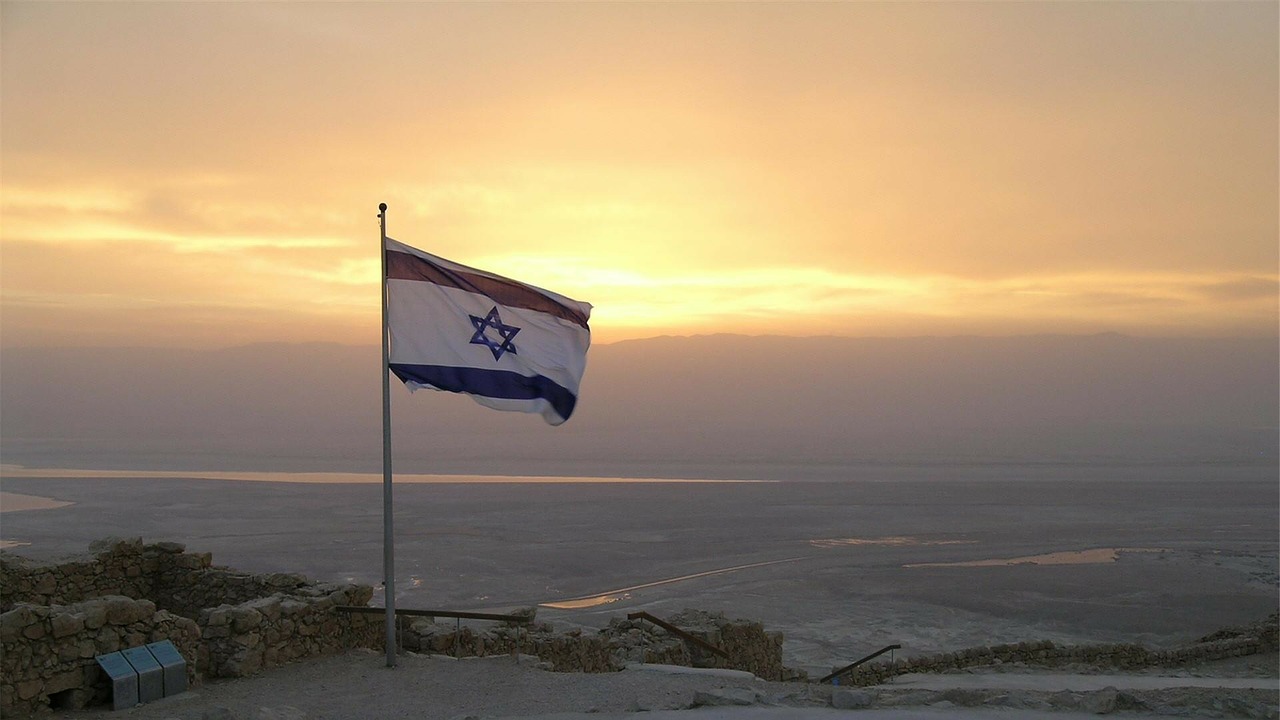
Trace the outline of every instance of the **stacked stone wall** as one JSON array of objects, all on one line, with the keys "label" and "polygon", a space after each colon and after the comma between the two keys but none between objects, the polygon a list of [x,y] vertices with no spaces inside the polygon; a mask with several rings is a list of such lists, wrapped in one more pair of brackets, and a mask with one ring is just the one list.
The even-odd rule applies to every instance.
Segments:
[{"label": "stacked stone wall", "polygon": [[630,663],[653,663],[700,667],[718,667],[745,670],[765,679],[780,680],[788,673],[781,663],[782,634],[766,633],[759,623],[743,620],[730,620],[721,614],[687,610],[671,619],[672,623],[699,638],[726,651],[728,659],[710,653],[647,622],[617,618],[599,632],[586,632],[577,629],[558,633],[547,623],[535,623],[525,626],[493,626],[480,628],[424,619],[414,621],[400,634],[405,650],[467,657],[521,653],[535,655],[554,670],[564,672],[610,672],[620,670]]},{"label": "stacked stone wall", "polygon": [[1151,649],[1139,644],[1058,645],[1050,641],[1026,642],[974,648],[933,655],[870,663],[860,666],[838,678],[839,683],[862,686],[879,684],[895,676],[910,673],[935,673],[986,665],[1017,664],[1051,667],[1080,665],[1128,670],[1189,664],[1276,651],[1280,644],[1280,615],[1274,614],[1267,619],[1248,627],[1225,630],[1188,645],[1165,649]]},{"label": "stacked stone wall", "polygon": [[670,622],[728,653],[730,659],[721,658],[693,646],[694,666],[723,667],[748,671],[763,679],[780,681],[791,672],[782,666],[783,634],[778,632],[766,632],[761,623],[747,620],[728,620],[723,614],[692,610],[686,610],[670,618]]},{"label": "stacked stone wall", "polygon": [[372,595],[372,588],[364,586],[309,585],[287,593],[277,593],[236,605],[226,604],[202,611],[199,621],[203,639],[202,669],[212,677],[240,677],[303,658],[336,653],[355,647],[380,648],[385,644],[381,616],[341,612],[334,610],[338,606],[365,606]]},{"label": "stacked stone wall", "polygon": [[[240,677],[295,660],[360,647],[380,649],[384,640],[381,615],[341,612],[337,606],[366,606],[373,594],[369,586],[314,583],[295,573],[250,574],[212,565],[210,553],[188,553],[180,543],[143,544],[140,539],[95,542],[88,557],[44,565],[0,551],[0,715],[25,714],[56,704],[74,707],[106,698],[107,680],[94,659],[98,655],[165,639],[172,640],[186,660],[193,685],[202,677]],[[536,655],[553,670],[571,672],[610,672],[635,662],[742,669],[769,680],[803,680],[805,676],[782,666],[782,634],[765,632],[760,623],[726,618],[723,614],[687,610],[667,620],[730,655],[722,658],[643,620],[615,619],[603,630],[557,632],[548,624],[474,626],[420,619],[402,626],[399,638],[406,650],[462,657],[520,653]],[[950,653],[865,664],[839,678],[843,685],[873,685],[908,672],[935,672],[1006,663],[1052,666],[1081,665],[1133,668],[1173,665],[1274,651],[1280,646],[1280,619],[1275,614],[1260,624],[1221,631],[1185,647],[1155,650],[1132,644],[1065,646],[1046,641],[973,648]]]},{"label": "stacked stone wall", "polygon": [[305,576],[289,573],[249,574],[222,567],[211,566],[203,555],[180,554],[165,558],[153,588],[153,596],[163,608],[188,617],[198,618],[204,610],[226,604],[238,605],[281,593],[288,594],[299,592],[307,596],[314,585]]},{"label": "stacked stone wall", "polygon": [[486,627],[459,626],[449,623],[417,620],[408,626],[400,635],[404,649],[414,652],[449,655],[455,657],[477,657],[519,654],[535,655],[553,670],[563,672],[610,672],[623,668],[611,650],[608,639],[596,634],[586,634],[576,630],[565,633],[556,633],[547,624],[536,624],[530,627],[516,627],[506,626]]},{"label": "stacked stone wall", "polygon": [[[93,702],[105,702],[110,696],[110,687],[94,658],[99,655],[162,640],[171,640],[185,658],[195,658],[200,640],[200,631],[194,621],[157,608],[154,602],[121,596],[107,596],[67,605],[37,605],[18,603],[0,616],[0,716],[31,713],[54,704],[77,709]],[[195,667],[188,661],[188,674],[191,684],[198,680]]]},{"label": "stacked stone wall", "polygon": [[210,553],[187,553],[181,544],[164,542],[144,545],[140,538],[94,542],[90,556],[53,563],[38,563],[9,552],[0,552],[0,606],[4,630],[3,680],[0,684],[0,707],[25,712],[63,702],[76,706],[93,700],[108,687],[94,656],[163,639],[172,639],[186,661],[194,683],[202,677],[238,677],[301,658],[334,653],[355,647],[381,648],[384,640],[377,620],[335,610],[337,605],[366,605],[373,594],[370,586],[311,583],[302,575],[279,573],[255,575],[213,565]]},{"label": "stacked stone wall", "polygon": [[70,604],[97,597],[116,595],[139,598],[150,598],[161,551],[159,545],[146,548],[139,539],[122,541],[99,541],[90,546],[91,556],[54,564],[38,563],[12,553],[0,553],[0,611],[7,611],[19,603],[38,605]]}]

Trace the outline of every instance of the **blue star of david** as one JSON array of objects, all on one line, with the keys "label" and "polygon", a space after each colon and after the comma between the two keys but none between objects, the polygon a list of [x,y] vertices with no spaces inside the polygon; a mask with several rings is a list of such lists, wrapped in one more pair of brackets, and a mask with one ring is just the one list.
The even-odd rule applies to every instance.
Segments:
[{"label": "blue star of david", "polygon": [[[469,315],[471,321],[476,330],[469,343],[487,346],[497,361],[506,353],[517,354],[516,348],[512,345],[512,341],[521,328],[504,324],[501,319],[495,305],[484,318]],[[501,342],[490,337],[485,331],[490,328],[494,329],[501,338]]]}]

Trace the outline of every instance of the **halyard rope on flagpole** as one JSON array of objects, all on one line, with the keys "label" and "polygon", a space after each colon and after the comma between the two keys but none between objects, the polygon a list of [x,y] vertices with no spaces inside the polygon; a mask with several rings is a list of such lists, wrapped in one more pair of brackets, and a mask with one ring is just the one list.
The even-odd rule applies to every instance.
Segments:
[{"label": "halyard rope on flagpole", "polygon": [[395,598],[392,487],[390,384],[388,321],[386,227],[386,203],[379,203],[381,276],[382,359],[381,363],[382,385],[383,467],[384,542],[384,585],[385,599],[386,657],[387,667],[394,668],[396,664]]}]

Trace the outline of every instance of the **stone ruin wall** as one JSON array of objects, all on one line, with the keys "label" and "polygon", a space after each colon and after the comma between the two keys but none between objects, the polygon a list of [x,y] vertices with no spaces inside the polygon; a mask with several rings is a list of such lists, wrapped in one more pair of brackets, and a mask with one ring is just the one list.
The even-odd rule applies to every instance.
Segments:
[{"label": "stone ruin wall", "polygon": [[609,672],[621,670],[629,663],[644,663],[745,670],[767,680],[795,679],[796,674],[782,665],[783,634],[765,632],[761,623],[744,620],[729,620],[723,614],[686,610],[668,619],[672,624],[727,652],[727,659],[709,653],[645,621],[616,618],[596,633],[577,629],[557,633],[549,623],[533,623],[527,626],[504,625],[478,629],[443,620],[419,619],[409,624],[400,634],[404,649],[415,652],[469,657],[520,653],[536,656],[557,672]]},{"label": "stone ruin wall", "polygon": [[192,685],[204,677],[238,677],[304,657],[335,653],[353,647],[382,648],[381,624],[372,617],[336,612],[336,605],[365,605],[373,594],[369,586],[312,583],[299,575],[277,573],[255,575],[213,566],[210,553],[187,553],[181,544],[164,542],[146,545],[139,539],[102,541],[91,546],[91,556],[50,564],[37,563],[9,552],[0,552],[0,670],[0,715],[31,712],[57,704],[75,708],[100,701],[109,691],[107,678],[97,666],[95,656],[169,638],[186,660]]},{"label": "stone ruin wall", "polygon": [[880,684],[896,676],[909,673],[936,673],[986,665],[1019,664],[1049,667],[1082,665],[1130,670],[1195,663],[1276,651],[1280,646],[1280,614],[1273,614],[1267,619],[1249,626],[1220,631],[1191,644],[1167,649],[1150,649],[1138,644],[1059,645],[1049,641],[1029,642],[972,648],[953,652],[895,660],[868,663],[840,676],[839,682],[846,685],[865,686]]},{"label": "stone ruin wall", "polygon": [[[92,544],[90,556],[56,563],[38,563],[9,552],[0,552],[0,671],[0,715],[32,713],[53,704],[73,708],[104,702],[109,696],[109,682],[96,663],[95,656],[168,638],[187,661],[191,685],[205,678],[241,677],[293,661],[359,647],[381,649],[385,638],[381,615],[338,612],[336,606],[366,606],[373,594],[369,586],[314,583],[295,573],[250,574],[212,565],[211,553],[190,553],[179,543],[114,539]],[[533,654],[554,670],[570,672],[611,672],[633,662],[742,669],[768,679],[785,679],[788,672],[781,664],[782,634],[765,632],[759,623],[726,619],[723,615],[687,611],[670,619],[693,634],[728,651],[730,659],[714,657],[646,622],[617,619],[600,632],[573,630],[558,633],[548,624],[467,626],[421,619],[401,626],[400,641],[408,651],[470,656],[518,653]]]},{"label": "stone ruin wall", "polygon": [[[171,640],[185,658],[195,658],[200,641],[200,631],[194,621],[156,608],[152,601],[113,595],[67,605],[39,605],[19,604],[0,616],[0,673],[3,689],[0,716],[15,711],[29,712],[48,705],[77,707],[109,701],[109,689],[94,659],[99,655],[166,639]],[[188,681],[192,684],[198,680],[195,666],[188,663]]]},{"label": "stone ruin wall", "polygon": [[37,605],[66,605],[94,598],[115,595],[137,598],[150,598],[163,554],[170,554],[170,548],[182,549],[180,545],[164,543],[143,547],[140,540],[115,543],[100,541],[90,546],[91,557],[73,559],[55,564],[42,564],[8,552],[0,554],[0,612],[7,612],[18,603]]},{"label": "stone ruin wall", "polygon": [[197,624],[202,629],[204,661],[200,669],[211,677],[241,677],[303,658],[339,653],[350,648],[383,648],[385,636],[381,616],[344,613],[334,610],[338,606],[365,606],[372,595],[372,588],[364,586],[307,585],[286,594],[279,592],[236,605],[225,604],[201,611]]},{"label": "stone ruin wall", "polygon": [[[180,543],[145,544],[138,539],[95,542],[92,557],[42,565],[8,552],[0,552],[0,715],[29,714],[54,704],[73,708],[106,701],[110,690],[94,656],[159,640],[170,639],[187,660],[191,685],[203,678],[239,677],[299,659],[360,647],[382,649],[382,616],[335,611],[338,605],[366,606],[373,593],[369,586],[313,583],[301,575],[280,573],[254,575],[214,566],[210,553],[187,553]],[[462,657],[518,653],[535,655],[555,671],[610,673],[634,662],[741,669],[770,680],[806,680],[805,674],[782,667],[782,634],[765,632],[760,623],[727,619],[720,614],[688,610],[668,620],[729,653],[729,660],[714,656],[644,621],[618,618],[600,631],[555,632],[549,624],[464,626],[452,621],[416,620],[402,624],[399,638],[405,650]],[[1004,663],[1055,666],[1083,664],[1131,668],[1162,666],[1274,651],[1280,646],[1280,621],[1275,614],[1261,624],[1214,633],[1189,646],[1154,651],[1135,644],[1064,646],[1047,641],[974,648],[931,656],[868,663],[839,678],[843,685],[872,685],[904,673],[933,672]]]},{"label": "stone ruin wall", "polygon": [[67,604],[109,595],[151,599],[161,609],[195,619],[204,609],[225,604],[236,605],[277,593],[288,593],[314,585],[304,575],[287,573],[251,574],[213,565],[211,553],[187,553],[182,543],[160,542],[144,545],[140,539],[110,539],[93,543],[90,548],[91,557],[69,560],[54,564],[37,563],[15,554],[5,553],[0,561],[0,611],[7,611],[18,602],[39,605]]}]

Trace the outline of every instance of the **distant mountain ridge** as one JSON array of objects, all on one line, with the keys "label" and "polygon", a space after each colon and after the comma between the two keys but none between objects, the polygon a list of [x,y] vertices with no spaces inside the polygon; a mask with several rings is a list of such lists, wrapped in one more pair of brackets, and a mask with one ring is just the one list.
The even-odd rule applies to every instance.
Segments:
[{"label": "distant mountain ridge", "polygon": [[[459,396],[392,388],[397,469],[407,472],[742,477],[838,476],[849,468],[881,463],[1120,462],[1276,463],[1280,353],[1276,338],[1156,339],[1109,335],[1080,336],[862,338],[713,335],[632,340],[592,348],[577,414],[564,426],[551,429],[534,416],[488,411]],[[380,466],[380,384],[378,347],[272,343],[208,351],[143,348],[13,348],[0,350],[0,454],[6,463],[142,469],[377,470]]]}]

